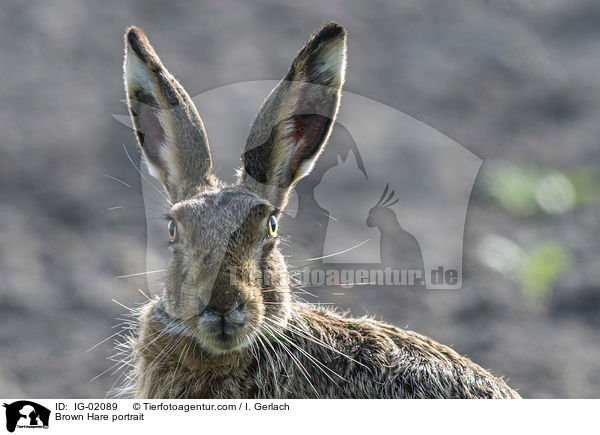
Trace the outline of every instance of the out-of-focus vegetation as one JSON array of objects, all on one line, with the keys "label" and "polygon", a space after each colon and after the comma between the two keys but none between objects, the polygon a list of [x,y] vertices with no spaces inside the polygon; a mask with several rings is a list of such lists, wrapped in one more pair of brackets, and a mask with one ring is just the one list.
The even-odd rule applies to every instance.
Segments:
[{"label": "out-of-focus vegetation", "polygon": [[530,250],[521,265],[519,271],[519,278],[524,295],[534,301],[543,303],[548,301],[552,295],[552,288],[555,281],[559,276],[567,270],[571,263],[571,254],[569,250],[559,242],[554,241],[550,241],[535,246]]},{"label": "out-of-focus vegetation", "polygon": [[494,161],[483,165],[477,191],[484,198],[498,205],[515,217],[529,217],[540,213],[553,214],[565,213],[578,205],[588,204],[600,201],[600,170],[595,168],[577,168],[569,171],[545,170],[533,166],[521,165],[506,161]]},{"label": "out-of-focus vegetation", "polygon": [[572,254],[568,248],[558,241],[547,241],[535,245],[527,251],[512,240],[498,235],[490,235],[483,239],[479,246],[480,260],[489,267],[499,272],[508,279],[519,283],[524,297],[533,302],[544,304],[550,300],[554,283],[568,268],[571,263]]},{"label": "out-of-focus vegetation", "polygon": [[[499,206],[516,219],[521,219],[544,215],[558,215],[566,213],[580,206],[584,206],[600,202],[600,169],[586,167],[576,168],[564,172],[513,163],[506,161],[492,161],[484,165],[476,192],[483,198]],[[519,243],[499,235],[493,235],[485,237],[479,247],[482,262],[491,268],[497,270],[507,278],[520,284],[523,294],[527,299],[540,303],[547,303],[552,296],[552,289],[557,279],[568,269],[572,262],[572,254],[569,248],[558,239],[544,240],[528,247],[521,247]]]}]

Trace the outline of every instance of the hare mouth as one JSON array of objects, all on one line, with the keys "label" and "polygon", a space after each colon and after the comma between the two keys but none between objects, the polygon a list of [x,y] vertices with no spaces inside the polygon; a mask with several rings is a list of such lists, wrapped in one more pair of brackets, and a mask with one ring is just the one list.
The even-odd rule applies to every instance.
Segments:
[{"label": "hare mouth", "polygon": [[242,329],[238,329],[232,333],[227,333],[223,332],[210,334],[201,333],[202,337],[201,341],[204,347],[211,353],[215,355],[220,355],[228,353],[233,353],[241,350],[247,347],[252,343],[254,335],[255,335],[253,331],[243,331]]},{"label": "hare mouth", "polygon": [[205,307],[199,317],[199,323],[202,328],[208,332],[217,336],[221,336],[225,339],[235,334],[237,330],[244,327],[246,318],[246,314],[244,308],[244,304],[240,304],[234,309],[230,310],[227,312],[220,312],[210,307]]},{"label": "hare mouth", "polygon": [[232,313],[222,316],[210,311],[201,314],[198,320],[198,334],[202,341],[213,353],[218,354],[237,351],[247,346],[252,342],[254,333],[252,327],[247,321],[246,316],[241,313],[232,312]]}]

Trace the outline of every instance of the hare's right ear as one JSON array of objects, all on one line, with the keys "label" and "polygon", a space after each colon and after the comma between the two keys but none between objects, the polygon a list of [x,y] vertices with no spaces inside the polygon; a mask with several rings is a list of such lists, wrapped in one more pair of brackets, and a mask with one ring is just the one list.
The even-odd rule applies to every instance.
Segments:
[{"label": "hare's right ear", "polygon": [[207,138],[202,121],[190,97],[163,65],[143,32],[135,27],[130,27],[125,34],[124,80],[129,109],[137,139],[151,171],[163,184],[173,202],[179,201],[194,194],[198,187],[210,183],[211,159]]},{"label": "hare's right ear", "polygon": [[300,51],[293,62],[286,76],[273,90],[262,106],[251,128],[242,158],[244,167],[239,180],[281,210],[285,206],[290,188],[301,178],[309,173],[314,163],[325,146],[335,120],[340,102],[341,90],[344,79],[346,59],[346,33],[343,27],[335,23],[328,23],[314,34]]}]

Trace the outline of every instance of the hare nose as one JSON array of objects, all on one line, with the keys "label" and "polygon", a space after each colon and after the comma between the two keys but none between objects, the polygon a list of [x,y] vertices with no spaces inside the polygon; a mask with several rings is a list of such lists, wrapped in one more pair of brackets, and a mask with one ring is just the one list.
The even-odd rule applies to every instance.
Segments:
[{"label": "hare nose", "polygon": [[243,303],[237,304],[232,306],[226,307],[219,307],[211,305],[207,306],[203,311],[202,314],[209,314],[215,315],[220,317],[224,317],[229,314],[236,310],[241,311],[243,308]]}]

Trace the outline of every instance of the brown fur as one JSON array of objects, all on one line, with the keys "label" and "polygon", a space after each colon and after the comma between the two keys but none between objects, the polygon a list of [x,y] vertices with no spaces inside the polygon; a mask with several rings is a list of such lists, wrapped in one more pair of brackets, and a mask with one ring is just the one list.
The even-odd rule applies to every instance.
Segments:
[{"label": "brown fur", "polygon": [[447,347],[418,334],[367,318],[353,319],[297,302],[289,290],[287,268],[278,247],[278,238],[265,231],[271,216],[278,217],[295,182],[306,175],[325,145],[338,112],[345,69],[346,35],[343,27],[331,22],[315,33],[299,53],[284,79],[269,95],[251,126],[238,183],[224,186],[210,174],[210,151],[202,123],[186,92],[165,69],[143,33],[134,27],[126,32],[125,86],[138,141],[149,164],[163,184],[172,202],[170,217],[177,229],[163,292],[140,309],[136,316],[137,331],[126,344],[131,368],[121,394],[149,398],[515,398],[519,395],[499,379]]}]

